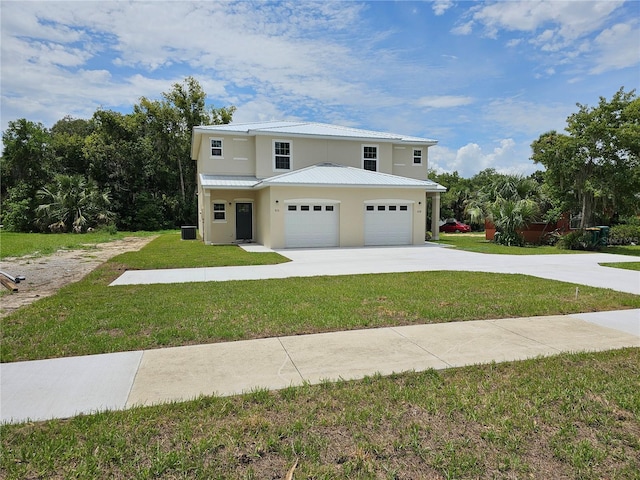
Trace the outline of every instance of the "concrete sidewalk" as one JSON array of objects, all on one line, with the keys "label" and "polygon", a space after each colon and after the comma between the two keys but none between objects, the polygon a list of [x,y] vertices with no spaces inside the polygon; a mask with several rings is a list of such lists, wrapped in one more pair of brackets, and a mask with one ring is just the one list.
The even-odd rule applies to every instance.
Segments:
[{"label": "concrete sidewalk", "polygon": [[277,389],[306,382],[317,383],[323,380],[361,378],[366,375],[428,369],[442,369],[473,364],[517,360],[577,351],[597,351],[627,347],[640,347],[640,309],[558,316],[504,319],[384,328],[191,346],[4,364],[0,364],[0,421],[8,422],[62,418],[105,410],[121,410],[137,405],[148,405],[191,399],[201,395],[231,395],[257,388]]},{"label": "concrete sidewalk", "polygon": [[[640,295],[640,272],[600,266],[599,263],[637,261],[637,257],[600,253],[541,255],[505,255],[483,254],[463,251],[432,243],[418,246],[282,250],[277,252],[292,260],[287,263],[274,265],[125,271],[111,286],[140,284],[202,282],[320,276],[448,270],[520,274],[602,288],[607,288]],[[240,246],[247,249],[252,246]]]}]

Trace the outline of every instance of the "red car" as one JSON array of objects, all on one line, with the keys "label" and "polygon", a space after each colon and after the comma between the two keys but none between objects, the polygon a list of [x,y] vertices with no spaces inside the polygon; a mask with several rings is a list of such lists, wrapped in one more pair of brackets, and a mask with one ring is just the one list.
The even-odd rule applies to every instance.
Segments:
[{"label": "red car", "polygon": [[471,227],[468,225],[458,221],[454,219],[448,219],[444,224],[439,227],[440,232],[452,233],[469,232],[471,231]]}]

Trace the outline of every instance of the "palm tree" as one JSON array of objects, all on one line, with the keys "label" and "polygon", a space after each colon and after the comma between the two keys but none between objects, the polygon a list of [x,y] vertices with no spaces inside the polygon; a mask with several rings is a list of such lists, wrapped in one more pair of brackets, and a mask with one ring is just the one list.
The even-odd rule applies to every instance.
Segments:
[{"label": "palm tree", "polygon": [[471,221],[480,223],[487,217],[496,227],[495,241],[505,245],[524,245],[524,238],[517,231],[525,227],[539,215],[539,205],[541,194],[539,185],[534,179],[515,175],[502,175],[497,177],[486,187],[481,189],[475,198],[468,200],[465,212],[471,217]]},{"label": "palm tree", "polygon": [[65,232],[72,231],[78,233],[83,231],[88,227],[107,224],[113,220],[114,214],[107,209],[110,204],[109,192],[100,192],[97,186],[94,182],[86,180],[82,175],[57,175],[52,186],[39,189],[37,194],[40,204],[36,210],[38,223],[41,227],[45,227],[52,231]]}]

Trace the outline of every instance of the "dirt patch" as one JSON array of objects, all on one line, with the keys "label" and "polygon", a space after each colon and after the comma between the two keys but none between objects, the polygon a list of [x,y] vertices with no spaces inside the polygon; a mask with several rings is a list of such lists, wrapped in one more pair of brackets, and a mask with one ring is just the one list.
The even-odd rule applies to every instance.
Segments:
[{"label": "dirt patch", "polygon": [[77,281],[81,279],[98,266],[113,257],[126,252],[139,250],[156,237],[127,237],[121,240],[93,245],[89,249],[71,250],[61,250],[49,256],[27,256],[15,258],[8,257],[0,261],[0,270],[15,276],[23,275],[26,279],[18,284],[18,292],[11,293],[1,287],[2,292],[0,314],[1,318],[26,305],[53,294],[66,285]]}]

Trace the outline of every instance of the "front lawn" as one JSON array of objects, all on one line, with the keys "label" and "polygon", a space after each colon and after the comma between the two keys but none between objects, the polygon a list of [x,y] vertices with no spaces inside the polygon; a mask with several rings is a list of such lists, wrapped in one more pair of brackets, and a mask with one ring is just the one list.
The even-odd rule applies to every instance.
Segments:
[{"label": "front lawn", "polygon": [[160,285],[108,286],[127,266],[116,257],[93,272],[81,281],[63,288],[58,294],[41,300],[2,319],[1,361],[5,362],[247,339],[397,325],[418,324],[510,317],[564,314],[589,311],[640,308],[640,296],[580,285],[580,296],[575,298],[576,285],[526,276],[471,272],[427,272],[337,276]]},{"label": "front lawn", "polygon": [[640,376],[640,349],[626,349],[608,352],[572,354],[534,360],[368,378],[358,381],[292,387],[276,392],[260,391],[228,398],[205,397],[190,402],[79,416],[71,419],[1,426],[0,477],[10,479],[39,478],[107,478],[282,479],[297,461],[294,479],[531,479],[627,480],[640,478],[640,395],[637,380]]},{"label": "front lawn", "polygon": [[201,240],[181,240],[180,232],[161,235],[139,251],[124,253],[118,257],[117,261],[125,265],[127,269],[150,269],[237,266],[275,264],[288,262],[288,259],[275,252],[255,253],[249,253],[237,246],[231,245],[216,246],[206,245]]}]

